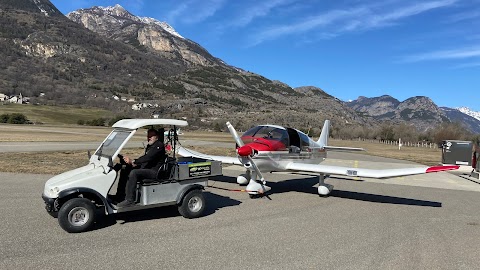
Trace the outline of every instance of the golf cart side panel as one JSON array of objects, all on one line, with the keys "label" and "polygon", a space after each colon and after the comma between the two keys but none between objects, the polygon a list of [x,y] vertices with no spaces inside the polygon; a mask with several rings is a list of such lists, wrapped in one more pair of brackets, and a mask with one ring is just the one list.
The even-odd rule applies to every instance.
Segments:
[{"label": "golf cart side panel", "polygon": [[192,157],[179,157],[177,166],[175,166],[174,178],[178,180],[184,180],[214,176],[222,175],[222,169],[220,161],[209,160],[200,158]]},{"label": "golf cart side panel", "polygon": [[140,205],[165,204],[177,204],[189,190],[196,189],[202,189],[207,185],[208,177],[220,175],[222,174],[221,162],[191,157],[180,157],[172,169],[173,171],[169,179],[165,179],[159,183],[155,184],[143,184],[140,188]]},{"label": "golf cart side panel", "polygon": [[199,179],[187,180],[175,182],[168,182],[152,185],[145,185],[141,186],[140,193],[140,205],[162,204],[167,205],[173,205],[177,203],[177,198],[179,194],[188,189],[194,185],[198,188],[202,188],[207,185],[207,178],[203,178]]}]

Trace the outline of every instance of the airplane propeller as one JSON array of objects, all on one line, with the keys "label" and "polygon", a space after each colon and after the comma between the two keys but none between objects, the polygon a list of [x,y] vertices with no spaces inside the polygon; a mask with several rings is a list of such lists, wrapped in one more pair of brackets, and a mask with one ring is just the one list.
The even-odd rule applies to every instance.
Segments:
[{"label": "airplane propeller", "polygon": [[237,150],[237,154],[241,157],[241,161],[245,168],[249,170],[253,169],[258,177],[260,178],[260,184],[255,178],[257,177],[252,177],[249,184],[247,186],[246,190],[258,194],[262,194],[270,190],[271,187],[265,186],[265,181],[263,175],[255,163],[252,158],[256,151],[249,146],[244,144],[240,137],[231,123],[227,121],[226,125],[232,136],[239,147]]}]

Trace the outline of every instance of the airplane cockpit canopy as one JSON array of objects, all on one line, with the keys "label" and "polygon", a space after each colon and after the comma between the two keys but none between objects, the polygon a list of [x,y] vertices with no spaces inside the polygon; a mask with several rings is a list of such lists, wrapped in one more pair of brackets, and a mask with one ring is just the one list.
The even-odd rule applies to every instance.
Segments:
[{"label": "airplane cockpit canopy", "polygon": [[309,147],[310,141],[308,137],[303,133],[291,128],[286,128],[278,126],[268,125],[262,126],[257,126],[250,129],[245,132],[241,138],[244,144],[254,143],[259,144],[264,144],[266,147],[259,147],[268,150],[276,151],[280,150],[286,150],[293,146],[298,147],[298,149],[305,150]]},{"label": "airplane cockpit canopy", "polygon": [[289,136],[287,130],[281,127],[275,126],[256,126],[246,131],[241,138],[244,143],[247,144],[254,142],[257,143],[261,143],[268,144],[271,150],[286,150],[289,145]]}]

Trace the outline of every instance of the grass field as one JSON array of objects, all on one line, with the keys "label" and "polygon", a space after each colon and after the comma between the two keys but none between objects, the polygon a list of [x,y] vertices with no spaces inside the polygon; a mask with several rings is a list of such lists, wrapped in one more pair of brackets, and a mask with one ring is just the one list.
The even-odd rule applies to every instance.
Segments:
[{"label": "grass field", "polygon": [[103,109],[81,108],[77,108],[69,106],[53,106],[41,105],[19,104],[0,104],[0,114],[23,113],[32,123],[39,123],[55,125],[76,125],[79,120],[89,120],[96,119],[101,117],[106,118],[110,118],[114,116],[111,112]]}]

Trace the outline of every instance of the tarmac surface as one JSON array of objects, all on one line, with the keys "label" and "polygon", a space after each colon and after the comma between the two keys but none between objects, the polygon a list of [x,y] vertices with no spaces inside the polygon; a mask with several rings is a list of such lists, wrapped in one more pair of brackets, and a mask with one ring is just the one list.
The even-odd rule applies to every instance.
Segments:
[{"label": "tarmac surface", "polygon": [[[52,176],[44,175],[0,173],[0,214],[2,218],[0,225],[0,269],[235,269],[479,269],[480,231],[480,185],[460,177],[467,169],[454,174],[445,172],[381,180],[370,180],[336,177],[327,178],[326,182],[336,186],[329,197],[319,197],[316,192],[317,177],[306,174],[264,174],[273,190],[268,198],[250,199],[246,193],[229,191],[217,188],[240,189],[234,179],[243,170],[238,167],[227,167],[223,169],[224,176],[211,179],[205,191],[207,207],[205,216],[195,219],[186,219],[179,215],[175,207],[165,207],[100,217],[93,230],[79,234],[69,234],[60,228],[57,221],[45,212],[41,195],[45,181]],[[417,166],[400,161],[356,154],[332,153],[328,162],[339,165],[377,168]]]},{"label": "tarmac surface", "polygon": [[[100,146],[101,140],[97,142],[0,142],[0,152],[45,152],[66,151],[89,150],[95,150]],[[234,148],[236,143],[226,143],[210,141],[188,140],[182,140],[182,145],[189,146],[195,145],[196,146],[210,146],[229,147]],[[125,147],[130,148],[143,147],[142,141],[130,140]]]}]

